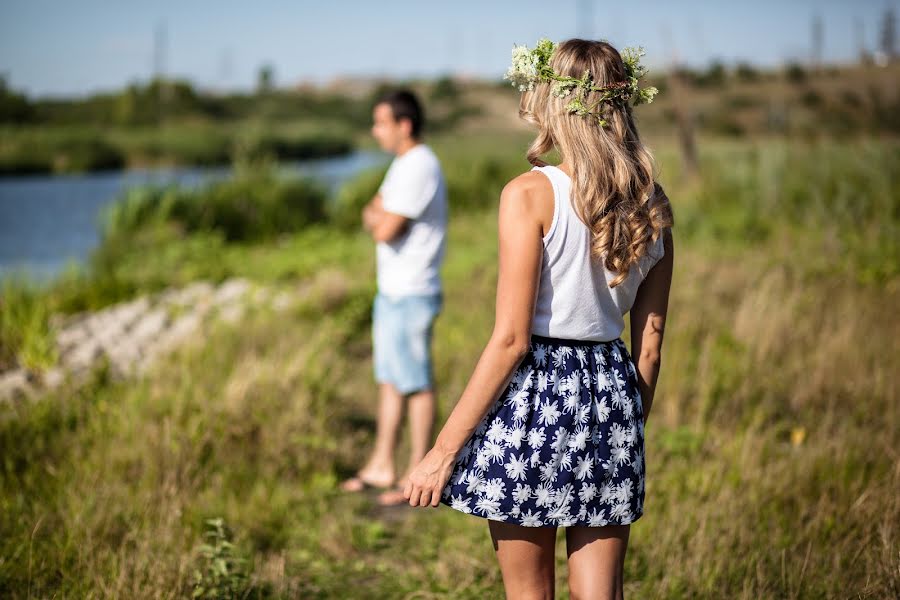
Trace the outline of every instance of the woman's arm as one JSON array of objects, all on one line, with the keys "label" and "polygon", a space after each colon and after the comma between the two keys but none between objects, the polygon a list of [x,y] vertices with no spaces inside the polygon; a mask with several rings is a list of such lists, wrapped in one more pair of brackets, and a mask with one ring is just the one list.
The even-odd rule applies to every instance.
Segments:
[{"label": "woman's arm", "polygon": [[642,400],[643,418],[645,425],[651,409],[661,362],[661,353],[674,260],[674,246],[670,227],[663,231],[665,254],[653,267],[639,287],[630,313],[632,350],[632,357],[636,362],[638,385]]},{"label": "woman's arm", "polygon": [[531,330],[543,252],[541,223],[535,194],[540,174],[529,173],[512,180],[501,193],[498,221],[499,263],[494,329],[458,402],[438,435],[434,446],[409,476],[404,495],[412,506],[438,506],[442,491],[450,477],[457,455],[508,383],[515,369],[529,350]]}]

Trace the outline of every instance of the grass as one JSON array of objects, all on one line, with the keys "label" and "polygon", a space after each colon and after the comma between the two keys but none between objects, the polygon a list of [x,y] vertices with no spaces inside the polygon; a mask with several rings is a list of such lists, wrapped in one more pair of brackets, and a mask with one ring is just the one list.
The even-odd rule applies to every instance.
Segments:
[{"label": "grass", "polygon": [[[304,298],[288,317],[258,310],[237,327],[223,324],[160,363],[146,379],[112,382],[101,368],[83,389],[57,391],[34,403],[8,405],[0,419],[0,586],[10,597],[178,597],[192,594],[196,582],[251,598],[481,598],[502,596],[502,585],[484,521],[443,508],[434,511],[380,510],[366,497],[339,494],[336,484],[362,461],[372,441],[374,402],[368,329],[374,274],[371,243],[351,228],[317,225],[263,244],[228,243],[215,230],[185,236],[164,227],[107,257],[107,271],[47,293],[56,306],[87,306],[125,292],[88,293],[106,286],[132,294],[174,282],[239,274],[296,290],[302,282]],[[677,256],[661,377],[647,431],[647,514],[634,525],[626,565],[626,595],[641,598],[880,598],[900,595],[900,433],[895,372],[900,372],[899,327],[890,310],[900,302],[897,267],[898,149],[896,142],[789,144],[768,142],[703,144],[701,180],[680,179],[675,155],[661,147],[662,180],[675,206]],[[490,333],[496,272],[495,186],[514,168],[524,170],[515,151],[525,140],[485,142],[476,152],[443,138],[434,141],[464,207],[452,211],[445,279],[445,308],[435,327],[435,354],[440,421],[447,417]],[[565,547],[559,543],[557,588],[565,599]]]}]

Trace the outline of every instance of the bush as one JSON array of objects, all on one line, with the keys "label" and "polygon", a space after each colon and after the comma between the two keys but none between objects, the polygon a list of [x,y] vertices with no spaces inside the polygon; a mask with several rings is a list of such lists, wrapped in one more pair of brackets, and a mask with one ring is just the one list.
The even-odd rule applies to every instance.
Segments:
[{"label": "bush", "polygon": [[125,198],[112,204],[103,217],[103,232],[106,239],[124,236],[144,227],[168,223],[175,224],[185,232],[206,231],[219,231],[230,242],[269,239],[283,233],[295,231],[325,218],[326,193],[319,185],[307,179],[278,179],[271,170],[260,173],[248,173],[231,180],[214,183],[202,190],[191,190],[176,186],[135,188],[126,193]]}]

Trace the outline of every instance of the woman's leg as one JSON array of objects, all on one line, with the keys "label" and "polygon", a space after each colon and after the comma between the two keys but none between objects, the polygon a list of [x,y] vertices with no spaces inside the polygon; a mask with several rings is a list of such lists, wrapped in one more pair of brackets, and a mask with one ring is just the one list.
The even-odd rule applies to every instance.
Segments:
[{"label": "woman's leg", "polygon": [[566,528],[566,537],[569,575],[568,580],[571,600],[575,600],[587,598],[594,599],[623,600],[623,582],[624,562],[631,525],[610,525],[603,527],[574,526]]},{"label": "woman's leg", "polygon": [[489,525],[494,547],[500,566],[507,600],[547,600],[554,598],[554,561],[556,534],[556,527],[527,527],[490,520]]}]

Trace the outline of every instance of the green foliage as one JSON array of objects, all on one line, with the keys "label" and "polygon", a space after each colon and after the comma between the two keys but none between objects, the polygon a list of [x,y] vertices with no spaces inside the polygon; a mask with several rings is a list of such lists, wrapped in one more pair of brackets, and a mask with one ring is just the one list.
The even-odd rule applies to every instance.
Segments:
[{"label": "green foliage", "polygon": [[0,283],[0,371],[18,366],[36,369],[53,365],[56,361],[56,350],[49,329],[50,308],[41,290],[32,285],[24,278],[7,276]]},{"label": "green foliage", "polygon": [[296,231],[308,225],[324,220],[326,195],[323,189],[311,180],[278,178],[273,171],[267,170],[260,173],[252,173],[230,180],[214,183],[203,189],[197,190],[175,186],[136,188],[128,191],[122,200],[112,203],[104,215],[104,237],[108,239],[125,237],[147,225],[174,224],[185,233],[219,231],[227,241],[255,241],[272,238],[280,234]]},{"label": "green foliage", "polygon": [[122,168],[125,163],[125,158],[121,151],[99,133],[85,129],[78,128],[56,131],[28,130],[12,130],[10,136],[0,146],[0,174],[44,172],[68,173]]},{"label": "green foliage", "polygon": [[386,172],[387,168],[374,168],[361,173],[341,187],[328,208],[329,219],[336,226],[345,229],[358,229],[361,225],[361,212],[363,208],[377,193]]},{"label": "green foliage", "polygon": [[785,76],[789,82],[796,84],[804,83],[807,78],[807,73],[803,66],[795,62],[787,65],[785,69]]},{"label": "green foliage", "polygon": [[34,108],[24,94],[18,93],[9,88],[4,77],[0,76],[0,123],[25,123],[34,119],[35,113]]},{"label": "green foliage", "polygon": [[206,520],[207,529],[204,533],[205,542],[199,549],[201,564],[194,572],[194,582],[191,598],[214,600],[245,598],[248,578],[245,571],[246,560],[237,555],[235,547],[229,540],[230,536],[222,518]]},{"label": "green foliage", "polygon": [[755,67],[750,64],[745,62],[740,62],[735,69],[735,75],[739,81],[746,82],[754,82],[760,79],[760,73]]}]

